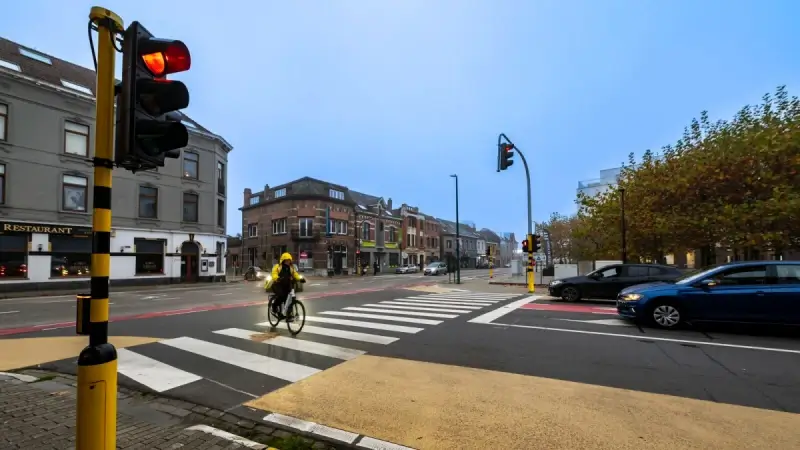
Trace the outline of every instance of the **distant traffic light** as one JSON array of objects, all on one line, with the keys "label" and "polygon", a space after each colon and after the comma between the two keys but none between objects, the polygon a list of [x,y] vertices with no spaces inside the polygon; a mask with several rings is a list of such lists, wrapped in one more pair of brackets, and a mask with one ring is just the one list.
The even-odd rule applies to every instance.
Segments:
[{"label": "distant traffic light", "polygon": [[540,251],[541,247],[541,236],[539,235],[533,235],[533,248],[532,252],[535,253]]},{"label": "distant traffic light", "polygon": [[486,256],[487,258],[491,256],[490,248],[487,247],[486,252]]},{"label": "distant traffic light", "polygon": [[134,21],[124,33],[122,79],[117,105],[116,146],[115,162],[126,169],[133,171],[146,170],[164,166],[165,158],[180,158],[180,149],[188,145],[188,131],[176,112],[189,106],[189,92],[184,83],[165,79],[167,75],[190,70],[191,58],[188,47],[180,40],[157,39],[139,23]]},{"label": "distant traffic light", "polygon": [[509,143],[502,143],[498,145],[498,171],[505,170],[512,165],[513,165],[514,161],[512,159],[514,155],[514,145]]},{"label": "distant traffic light", "polygon": [[524,253],[528,253],[528,245],[529,243],[527,239],[522,241],[522,250]]}]

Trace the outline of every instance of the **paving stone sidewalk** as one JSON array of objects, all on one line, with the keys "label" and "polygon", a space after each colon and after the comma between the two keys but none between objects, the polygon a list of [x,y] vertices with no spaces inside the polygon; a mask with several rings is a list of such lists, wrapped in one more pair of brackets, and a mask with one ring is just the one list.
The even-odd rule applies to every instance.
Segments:
[{"label": "paving stone sidewalk", "polygon": [[[128,450],[205,450],[238,449],[261,450],[273,449],[290,450],[333,450],[344,448],[308,438],[288,431],[267,426],[234,415],[185,402],[136,392],[120,386],[118,393],[117,448]],[[72,376],[35,370],[27,370],[14,373],[0,373],[0,450],[28,450],[75,449],[76,379]]]}]

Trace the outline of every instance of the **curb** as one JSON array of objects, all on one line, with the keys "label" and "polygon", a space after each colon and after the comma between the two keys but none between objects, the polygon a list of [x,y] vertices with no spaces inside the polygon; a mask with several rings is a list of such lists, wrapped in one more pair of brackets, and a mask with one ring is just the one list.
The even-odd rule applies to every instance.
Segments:
[{"label": "curb", "polygon": [[[529,285],[525,282],[515,282],[493,281],[489,281],[490,286],[491,285],[510,286],[515,286],[526,287]],[[548,285],[539,284],[535,284],[534,287],[536,288],[540,288],[544,289],[548,288]]]}]

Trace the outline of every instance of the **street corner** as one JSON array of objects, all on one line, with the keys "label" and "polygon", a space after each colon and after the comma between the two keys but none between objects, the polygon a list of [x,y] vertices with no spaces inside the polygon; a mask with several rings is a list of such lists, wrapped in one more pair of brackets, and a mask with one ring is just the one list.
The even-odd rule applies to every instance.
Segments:
[{"label": "street corner", "polygon": [[[38,365],[70,358],[76,358],[79,354],[88,344],[88,338],[81,336],[61,337],[16,338],[0,339],[0,371],[9,371]],[[110,342],[118,349],[131,347],[160,341],[160,338],[129,336],[116,336],[108,338]]]},{"label": "street corner", "polygon": [[[496,448],[563,449],[585,448],[602,449],[695,449],[699,448],[738,449],[743,441],[755,448],[793,448],[800,437],[794,414],[685,398],[480,369],[364,355],[249,402],[245,406],[265,411],[265,420],[289,426],[338,435],[340,440],[355,441],[360,435],[417,449],[466,448],[489,444]],[[660,429],[657,437],[642,430]]]}]

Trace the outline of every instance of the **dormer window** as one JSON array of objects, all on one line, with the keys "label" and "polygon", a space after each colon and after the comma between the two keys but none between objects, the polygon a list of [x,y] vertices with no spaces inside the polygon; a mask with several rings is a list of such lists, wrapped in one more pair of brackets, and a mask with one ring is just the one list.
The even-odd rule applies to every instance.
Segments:
[{"label": "dormer window", "polygon": [[329,196],[332,198],[340,200],[344,200],[344,192],[333,189],[329,189]]},{"label": "dormer window", "polygon": [[286,188],[282,188],[274,191],[274,198],[278,198],[286,196]]},{"label": "dormer window", "polygon": [[52,60],[48,57],[39,53],[20,47],[19,50],[21,55],[22,55],[35,60],[41,62],[45,64],[52,65]]}]

